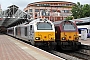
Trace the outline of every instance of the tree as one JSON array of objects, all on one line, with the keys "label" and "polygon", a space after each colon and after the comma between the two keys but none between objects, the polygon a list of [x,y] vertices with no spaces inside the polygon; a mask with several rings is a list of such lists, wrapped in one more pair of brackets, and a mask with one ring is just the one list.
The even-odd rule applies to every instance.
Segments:
[{"label": "tree", "polygon": [[64,20],[72,20],[73,18],[73,16],[69,16]]},{"label": "tree", "polygon": [[90,5],[86,4],[83,6],[83,13],[84,17],[89,17],[90,15]]},{"label": "tree", "polygon": [[75,19],[78,18],[84,17],[83,16],[83,5],[81,5],[78,1],[77,4],[75,4],[72,8],[71,13],[72,11],[72,17],[73,15]]},{"label": "tree", "polygon": [[78,1],[77,4],[74,5],[71,11],[72,11],[72,15],[75,19],[80,18],[89,17],[90,15],[90,5],[88,4],[81,5]]}]

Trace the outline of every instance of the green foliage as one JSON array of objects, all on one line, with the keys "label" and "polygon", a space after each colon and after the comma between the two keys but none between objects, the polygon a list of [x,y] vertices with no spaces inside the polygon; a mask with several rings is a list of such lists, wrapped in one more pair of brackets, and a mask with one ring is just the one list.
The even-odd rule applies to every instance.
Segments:
[{"label": "green foliage", "polygon": [[64,20],[72,20],[73,18],[73,16],[69,16]]},{"label": "green foliage", "polygon": [[90,5],[86,4],[83,6],[83,11],[84,17],[89,17],[90,15]]},{"label": "green foliage", "polygon": [[72,17],[73,15],[75,19],[79,18],[88,17],[90,16],[90,5],[89,4],[81,5],[78,1],[77,4],[73,6],[72,11],[71,9],[72,13]]}]

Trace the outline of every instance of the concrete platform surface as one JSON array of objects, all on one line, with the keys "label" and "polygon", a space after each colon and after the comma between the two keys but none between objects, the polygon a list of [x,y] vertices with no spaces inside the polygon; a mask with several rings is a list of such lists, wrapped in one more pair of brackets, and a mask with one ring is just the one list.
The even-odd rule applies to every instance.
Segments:
[{"label": "concrete platform surface", "polygon": [[86,45],[90,45],[90,38],[86,38],[88,39],[83,40],[85,39],[81,39],[78,41],[82,43],[80,44]]},{"label": "concrete platform surface", "polygon": [[23,42],[9,36],[5,35],[0,35],[0,60],[64,60],[64,59],[56,56],[47,52],[35,47]]}]

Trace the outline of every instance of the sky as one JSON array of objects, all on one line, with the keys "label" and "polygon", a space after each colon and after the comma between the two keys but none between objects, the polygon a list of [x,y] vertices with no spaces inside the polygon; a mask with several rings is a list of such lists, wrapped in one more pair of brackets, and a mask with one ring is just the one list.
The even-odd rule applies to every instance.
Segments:
[{"label": "sky", "polygon": [[0,0],[0,3],[2,10],[6,10],[8,6],[10,6],[14,4],[14,5],[18,6],[20,10],[22,10],[29,4],[34,2],[45,1],[66,1],[75,3],[80,2],[82,4],[90,4],[90,0]]}]

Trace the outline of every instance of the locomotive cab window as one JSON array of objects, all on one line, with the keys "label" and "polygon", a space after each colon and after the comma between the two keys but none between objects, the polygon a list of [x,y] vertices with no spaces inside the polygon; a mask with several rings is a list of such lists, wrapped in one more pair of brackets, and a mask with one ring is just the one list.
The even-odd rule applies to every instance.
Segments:
[{"label": "locomotive cab window", "polygon": [[69,30],[72,31],[70,30],[75,31],[76,29],[76,28],[74,24],[70,22],[64,22],[62,26],[63,26],[63,30]]},{"label": "locomotive cab window", "polygon": [[52,30],[52,26],[51,23],[45,22],[40,22],[38,23],[37,24],[37,30]]},{"label": "locomotive cab window", "polygon": [[32,25],[30,25],[30,29],[32,32],[33,34],[34,32],[34,26]]},{"label": "locomotive cab window", "polygon": [[32,25],[30,25],[30,30],[32,30]]},{"label": "locomotive cab window", "polygon": [[27,27],[25,27],[25,36],[27,36]]}]

